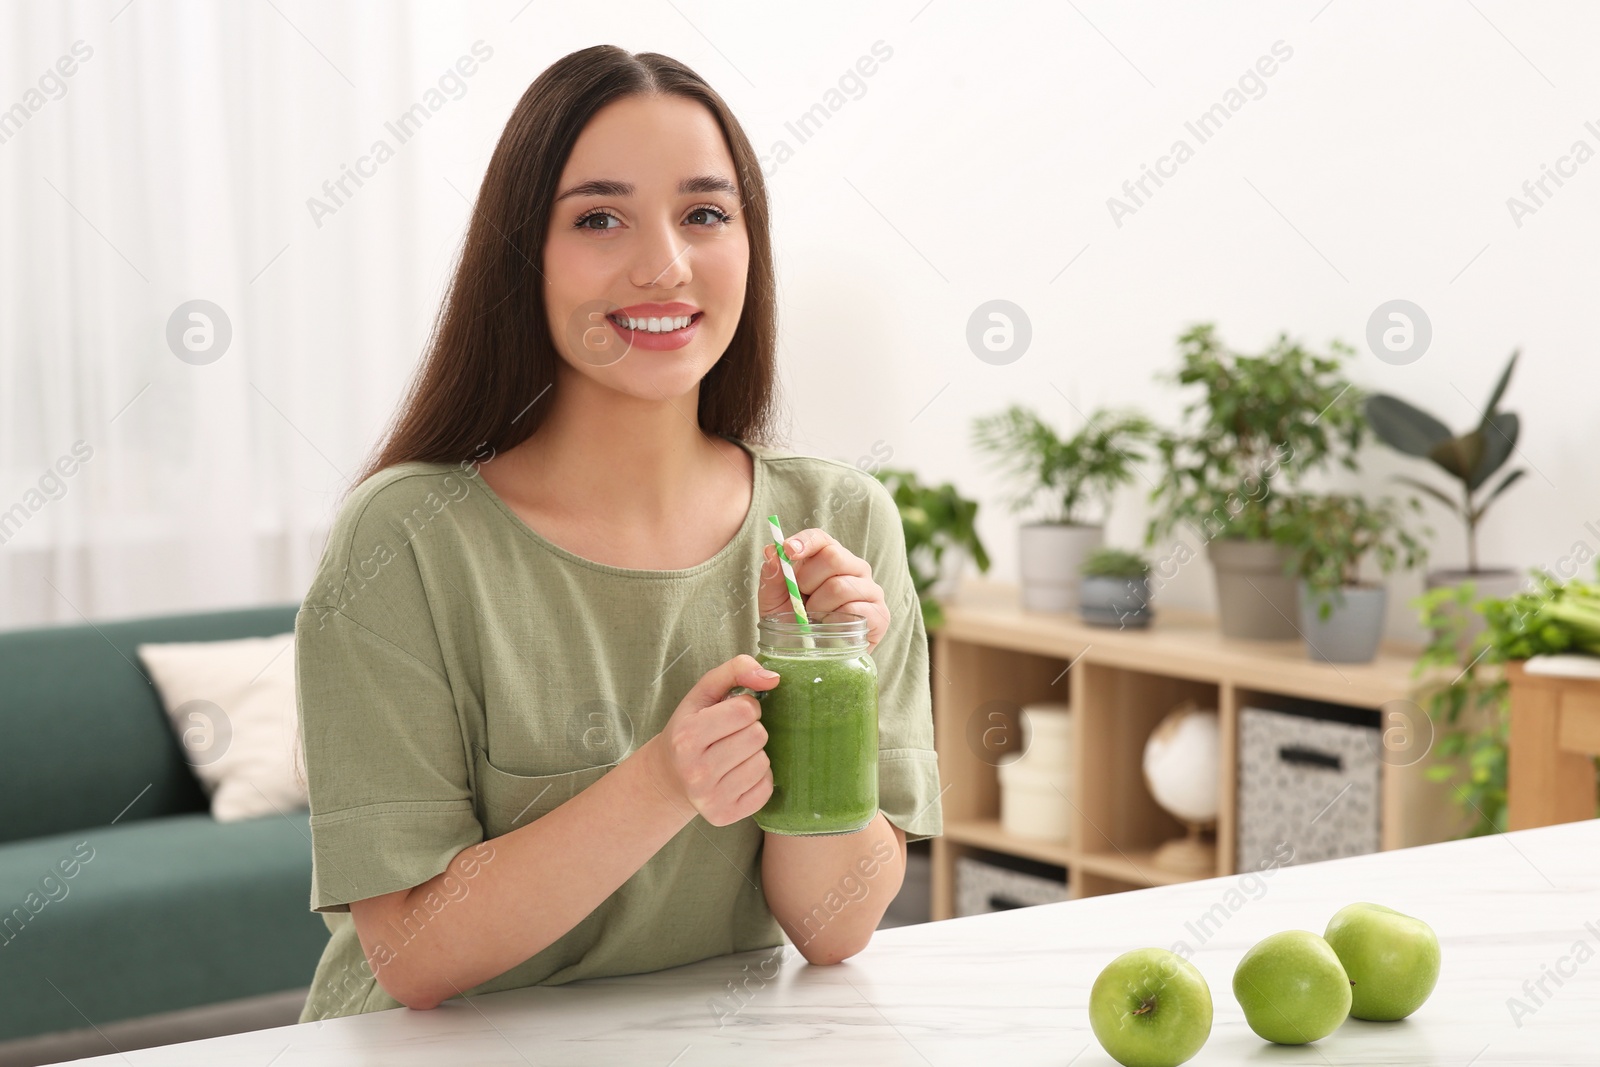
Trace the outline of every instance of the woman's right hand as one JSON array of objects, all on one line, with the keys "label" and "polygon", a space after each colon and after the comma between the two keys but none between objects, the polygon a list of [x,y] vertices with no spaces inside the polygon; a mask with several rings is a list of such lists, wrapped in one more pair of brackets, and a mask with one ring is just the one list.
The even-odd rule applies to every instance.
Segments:
[{"label": "woman's right hand", "polygon": [[756,813],[770,797],[773,783],[769,762],[763,748],[768,735],[760,722],[761,703],[748,694],[728,695],[737,685],[764,692],[778,684],[779,674],[765,670],[753,656],[742,654],[708,671],[682,700],[659,734],[640,749],[650,753],[656,785],[675,806],[689,805],[713,826],[725,826]]}]

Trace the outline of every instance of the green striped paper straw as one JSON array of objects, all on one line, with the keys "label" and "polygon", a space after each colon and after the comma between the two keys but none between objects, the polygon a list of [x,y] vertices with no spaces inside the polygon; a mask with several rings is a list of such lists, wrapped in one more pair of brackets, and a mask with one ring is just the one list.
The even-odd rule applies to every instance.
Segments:
[{"label": "green striped paper straw", "polygon": [[[803,634],[808,635],[812,633],[811,625],[805,611],[802,600],[790,562],[784,547],[784,537],[776,515],[768,515],[768,521],[780,568],[788,589],[793,611],[796,616],[798,625]],[[806,647],[813,647],[809,635],[805,642]]]}]

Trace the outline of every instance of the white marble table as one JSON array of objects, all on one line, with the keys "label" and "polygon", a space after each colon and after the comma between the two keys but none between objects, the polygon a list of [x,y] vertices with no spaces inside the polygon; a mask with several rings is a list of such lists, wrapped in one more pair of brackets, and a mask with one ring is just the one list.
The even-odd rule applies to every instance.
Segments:
[{"label": "white marble table", "polygon": [[[1089,985],[1106,962],[1127,948],[1187,942],[1214,995],[1215,1021],[1210,1041],[1191,1064],[1301,1064],[1563,1065],[1600,1063],[1600,820],[1276,870],[1265,880],[1219,879],[878,932],[869,950],[835,967],[813,967],[780,949],[710,960],[671,971],[455,999],[429,1012],[400,1009],[76,1061],[97,1064],[239,1067],[578,1064],[676,1067],[750,1065],[1076,1067],[1111,1064],[1089,1030],[1086,1008]],[[1336,908],[1360,899],[1382,903],[1429,920],[1441,938],[1444,968],[1434,996],[1411,1019],[1385,1025],[1351,1020],[1327,1039],[1299,1049],[1269,1045],[1251,1034],[1231,993],[1231,971],[1246,948],[1269,932],[1298,927],[1320,932]],[[747,990],[737,1011],[728,984],[740,981]],[[1529,1009],[1513,1014],[1512,997]]]}]

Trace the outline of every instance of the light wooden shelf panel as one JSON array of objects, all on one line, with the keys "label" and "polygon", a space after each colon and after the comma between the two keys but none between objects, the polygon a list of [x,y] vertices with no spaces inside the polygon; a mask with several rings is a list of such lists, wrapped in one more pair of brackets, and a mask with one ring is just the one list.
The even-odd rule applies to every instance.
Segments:
[{"label": "light wooden shelf panel", "polygon": [[1075,862],[1075,854],[1067,842],[1025,838],[1006,833],[997,819],[973,819],[945,823],[944,837],[954,842],[1070,868]]},{"label": "light wooden shelf panel", "polygon": [[953,600],[944,603],[945,621],[939,630],[954,640],[1073,660],[1081,656],[1098,664],[1214,683],[1231,682],[1238,687],[1375,708],[1390,700],[1409,697],[1417,685],[1411,674],[1421,646],[1403,642],[1385,642],[1374,661],[1364,664],[1329,664],[1308,659],[1303,641],[1252,641],[1222,637],[1211,615],[1158,606],[1153,623],[1143,630],[1091,626],[1072,613],[1026,611],[1020,607],[1019,588],[1014,584],[967,580]]},{"label": "light wooden shelf panel", "polygon": [[1215,876],[1215,874],[1191,875],[1160,868],[1153,861],[1153,850],[1128,850],[1121,852],[1099,853],[1083,853],[1078,856],[1075,864],[1078,868],[1123,882],[1134,887],[1180,884]]},{"label": "light wooden shelf panel", "polygon": [[1153,863],[1153,850],[1146,849],[1104,852],[1081,852],[1066,842],[1020,837],[1006,832],[998,819],[971,819],[946,823],[943,838],[951,842],[1064,867],[1068,870],[1070,883],[1073,870],[1087,871],[1136,887],[1178,884],[1214,875],[1189,875],[1164,869]]}]

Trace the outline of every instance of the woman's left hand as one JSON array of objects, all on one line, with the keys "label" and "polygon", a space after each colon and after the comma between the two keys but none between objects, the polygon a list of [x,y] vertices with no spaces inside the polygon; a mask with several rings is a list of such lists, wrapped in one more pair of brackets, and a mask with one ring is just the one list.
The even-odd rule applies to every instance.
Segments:
[{"label": "woman's left hand", "polygon": [[[868,651],[875,647],[885,635],[890,618],[884,591],[871,577],[870,565],[846,549],[824,530],[810,527],[786,538],[784,543],[808,617],[813,618],[825,612],[838,610],[863,616],[868,622]],[[788,589],[777,561],[775,547],[770,543],[765,546],[758,601],[760,614],[764,616],[792,610]]]}]

